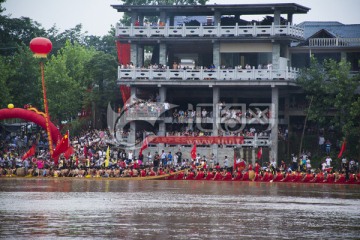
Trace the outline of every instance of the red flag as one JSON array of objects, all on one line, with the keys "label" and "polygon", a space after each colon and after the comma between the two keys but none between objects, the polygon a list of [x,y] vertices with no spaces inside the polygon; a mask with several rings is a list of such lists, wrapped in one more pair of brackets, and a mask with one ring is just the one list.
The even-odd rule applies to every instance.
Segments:
[{"label": "red flag", "polygon": [[61,153],[63,153],[68,149],[70,145],[69,144],[69,131],[67,131],[67,132],[64,136],[60,142],[56,147],[53,153],[53,156],[52,156],[54,159],[56,165],[57,163],[58,157],[59,157]]},{"label": "red flag", "polygon": [[22,156],[22,160],[26,160],[25,159],[35,155],[36,146],[34,143],[31,148]]},{"label": "red flag", "polygon": [[236,159],[237,161],[236,157],[236,153],[234,150],[234,157],[233,170],[234,170],[237,168]]},{"label": "red flag", "polygon": [[345,139],[342,144],[341,149],[338,155],[338,158],[342,158],[341,157],[346,149],[346,139]]},{"label": "red flag", "polygon": [[139,156],[142,156],[143,149],[144,151],[147,147],[148,149],[148,142],[149,144],[148,137],[146,137],[143,141],[139,154]]},{"label": "red flag", "polygon": [[191,151],[191,157],[192,159],[196,159],[196,145],[195,143]]},{"label": "red flag", "polygon": [[87,157],[88,153],[87,146],[85,145],[83,149],[83,151],[85,158]]},{"label": "red flag", "polygon": [[64,152],[64,157],[67,159],[69,159],[72,154],[74,154],[74,150],[73,147],[69,146],[71,147],[67,147],[69,148]]},{"label": "red flag", "polygon": [[262,148],[261,146],[258,150],[257,155],[257,159],[261,159],[262,155]]}]

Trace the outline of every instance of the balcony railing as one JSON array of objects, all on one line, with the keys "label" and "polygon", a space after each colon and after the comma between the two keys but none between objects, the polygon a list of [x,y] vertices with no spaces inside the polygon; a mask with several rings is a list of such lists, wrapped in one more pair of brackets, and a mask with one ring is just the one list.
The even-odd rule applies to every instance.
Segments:
[{"label": "balcony railing", "polygon": [[170,26],[166,25],[164,26],[123,26],[118,25],[116,29],[116,36],[135,37],[164,37],[168,38],[175,37],[255,37],[262,36],[260,37],[281,36],[289,36],[299,38],[304,38],[304,29],[289,24],[287,25],[260,25],[238,26],[237,24],[234,26],[221,26],[220,24],[216,26],[184,26],[186,25],[178,26]]},{"label": "balcony railing", "polygon": [[310,39],[309,40],[309,46],[312,47],[343,47],[360,46],[360,38],[312,38]]},{"label": "balcony railing", "polygon": [[259,69],[211,69],[188,69],[184,70],[166,69],[143,69],[139,68],[129,69],[125,69],[118,67],[118,80],[121,81],[146,80],[167,80],[171,81],[172,80],[176,81],[181,80],[250,80],[272,80],[276,79],[295,80],[297,76],[298,70],[293,68],[289,68],[285,70]]}]

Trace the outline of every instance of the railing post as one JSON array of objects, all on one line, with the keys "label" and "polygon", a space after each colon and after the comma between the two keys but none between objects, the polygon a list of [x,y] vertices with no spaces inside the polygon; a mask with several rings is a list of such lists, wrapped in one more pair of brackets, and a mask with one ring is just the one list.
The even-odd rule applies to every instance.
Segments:
[{"label": "railing post", "polygon": [[132,38],[134,35],[133,30],[134,32],[133,25],[131,22],[130,27],[130,34],[129,34]]},{"label": "railing post", "polygon": [[168,27],[167,22],[164,27],[164,36],[167,37],[169,36],[168,29],[169,25]]},{"label": "railing post", "polygon": [[218,66],[216,70],[217,71],[216,76],[216,80],[219,80],[220,78],[220,66]]},{"label": "railing post", "polygon": [[204,36],[203,31],[203,27],[202,23],[200,23],[199,32],[199,36],[202,37]]},{"label": "railing post", "polygon": [[255,76],[255,66],[253,66],[252,69],[252,79],[256,79]]},{"label": "railing post", "polygon": [[200,78],[199,76],[200,80],[204,80],[203,71],[203,66],[201,66],[200,71]]},{"label": "railing post", "polygon": [[257,34],[256,33],[256,24],[254,21],[253,30],[253,34],[252,34],[254,38]]},{"label": "railing post", "polygon": [[291,35],[291,31],[290,26],[291,28],[290,23],[289,21],[287,25],[287,30],[286,35]]},{"label": "railing post", "polygon": [[235,36],[238,36],[239,35],[238,31],[239,29],[238,24],[236,21],[235,30]]},{"label": "railing post", "polygon": [[146,25],[146,29],[147,37],[151,37],[151,26],[148,25],[147,27]]},{"label": "railing post", "polygon": [[217,30],[217,36],[220,37],[221,37],[221,28],[220,23],[218,23]]},{"label": "railing post", "polygon": [[271,36],[273,36],[275,35],[275,27],[274,22],[272,22],[271,27],[271,34],[270,32]]},{"label": "railing post", "polygon": [[183,22],[182,29],[182,37],[185,37],[186,35],[186,28],[184,23]]}]

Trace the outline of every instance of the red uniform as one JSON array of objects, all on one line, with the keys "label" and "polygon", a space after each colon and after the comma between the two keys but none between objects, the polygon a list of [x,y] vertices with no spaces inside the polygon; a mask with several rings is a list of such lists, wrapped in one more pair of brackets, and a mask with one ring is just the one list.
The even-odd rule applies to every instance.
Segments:
[{"label": "red uniform", "polygon": [[206,178],[204,179],[207,180],[211,180],[215,177],[214,176],[213,172],[209,171],[207,174]]},{"label": "red uniform", "polygon": [[341,184],[345,183],[345,175],[343,174],[339,174],[339,177],[336,181],[335,179],[335,183],[337,183]]},{"label": "red uniform", "polygon": [[273,180],[274,182],[278,182],[282,180],[284,178],[282,173],[280,172],[278,172]]},{"label": "red uniform", "polygon": [[195,180],[203,180],[205,175],[206,174],[202,171],[199,171],[195,178]]},{"label": "red uniform", "polygon": [[243,176],[242,181],[249,181],[250,180],[249,177],[249,172],[247,171]]},{"label": "red uniform", "polygon": [[231,172],[227,172],[225,176],[224,176],[222,180],[225,181],[231,181],[232,180],[232,176]]},{"label": "red uniform", "polygon": [[236,181],[241,181],[243,176],[241,172],[237,172],[234,179]]},{"label": "red uniform", "polygon": [[194,180],[195,179],[195,175],[194,172],[190,171],[187,176],[186,179],[187,180]]},{"label": "red uniform", "polygon": [[307,173],[303,179],[302,182],[309,182],[314,178],[313,175],[314,174],[308,173]]},{"label": "red uniform", "polygon": [[142,169],[140,172],[140,176],[143,177],[147,176],[146,175],[146,171]]},{"label": "red uniform", "polygon": [[254,172],[255,170],[255,173],[259,174],[260,166],[257,162],[255,165]]},{"label": "red uniform", "polygon": [[334,174],[329,173],[326,178],[323,182],[326,183],[334,183],[335,179],[335,178]]},{"label": "red uniform", "polygon": [[175,179],[176,180],[183,180],[184,178],[184,172],[183,171],[179,173],[178,173]]},{"label": "red uniform", "polygon": [[293,178],[292,182],[301,182],[303,178],[302,173],[301,172],[297,172],[295,176],[293,176]]},{"label": "red uniform", "polygon": [[221,173],[220,172],[216,172],[215,177],[214,175],[214,180],[217,181],[222,180],[223,177]]}]

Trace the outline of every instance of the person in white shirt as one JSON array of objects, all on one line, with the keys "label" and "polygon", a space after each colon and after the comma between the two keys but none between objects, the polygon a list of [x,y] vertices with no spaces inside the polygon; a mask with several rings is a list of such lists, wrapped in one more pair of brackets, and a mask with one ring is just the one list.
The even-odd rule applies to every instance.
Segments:
[{"label": "person in white shirt", "polygon": [[325,159],[327,167],[331,167],[332,158],[331,160],[330,156],[326,156],[328,157]]}]

